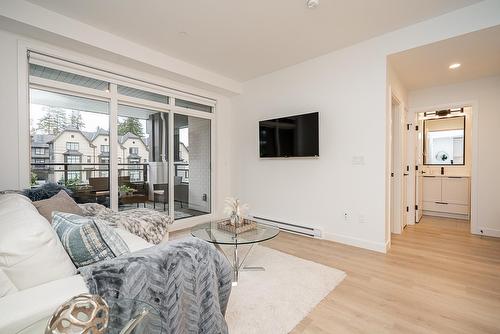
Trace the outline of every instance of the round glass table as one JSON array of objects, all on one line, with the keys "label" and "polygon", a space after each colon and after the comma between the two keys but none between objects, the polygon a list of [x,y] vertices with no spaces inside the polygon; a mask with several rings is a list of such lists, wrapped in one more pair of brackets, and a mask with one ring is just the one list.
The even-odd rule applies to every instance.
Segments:
[{"label": "round glass table", "polygon": [[[248,267],[243,265],[247,257],[255,244],[269,240],[275,237],[279,234],[279,229],[270,225],[256,224],[255,228],[244,232],[236,233],[225,230],[218,227],[219,222],[204,223],[193,227],[191,231],[192,236],[214,244],[228,260],[231,264],[233,269],[233,285],[237,285],[239,276],[239,272],[243,270],[248,271],[261,271],[266,270],[262,267]],[[243,258],[240,258],[239,252],[244,244],[250,246]],[[224,245],[230,246],[232,250],[232,258],[221,248]]]}]

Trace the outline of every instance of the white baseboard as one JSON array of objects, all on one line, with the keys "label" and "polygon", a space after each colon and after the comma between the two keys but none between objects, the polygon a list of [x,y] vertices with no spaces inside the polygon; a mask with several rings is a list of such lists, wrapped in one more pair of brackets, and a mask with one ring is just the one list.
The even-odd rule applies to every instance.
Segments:
[{"label": "white baseboard", "polygon": [[390,247],[390,241],[385,242],[376,242],[364,239],[356,238],[348,236],[330,233],[323,233],[323,239],[337,242],[348,245],[362,248],[379,252],[386,253]]},{"label": "white baseboard", "polygon": [[464,220],[469,220],[470,216],[466,214],[461,214],[447,213],[434,211],[430,211],[424,210],[423,213],[423,215],[428,216],[433,216],[437,217],[448,218]]},{"label": "white baseboard", "polygon": [[[473,234],[480,235],[488,236],[493,237],[500,237],[500,230],[481,227],[476,227],[478,228],[474,231],[472,231]],[[482,234],[481,232],[482,230]]]}]

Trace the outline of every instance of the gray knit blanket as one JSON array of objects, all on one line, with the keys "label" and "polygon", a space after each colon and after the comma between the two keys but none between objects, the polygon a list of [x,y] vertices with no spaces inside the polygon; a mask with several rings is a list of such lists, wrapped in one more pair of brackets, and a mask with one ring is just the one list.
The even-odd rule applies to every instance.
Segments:
[{"label": "gray knit blanket", "polygon": [[130,302],[136,300],[150,304],[160,315],[149,319],[147,333],[177,334],[214,333],[229,333],[224,317],[231,289],[232,275],[230,264],[211,244],[195,238],[187,238],[179,240],[157,245],[146,249],[84,267],[78,268],[91,293],[100,295],[111,304],[110,325],[110,333],[118,333],[133,316],[141,311],[141,303]]}]

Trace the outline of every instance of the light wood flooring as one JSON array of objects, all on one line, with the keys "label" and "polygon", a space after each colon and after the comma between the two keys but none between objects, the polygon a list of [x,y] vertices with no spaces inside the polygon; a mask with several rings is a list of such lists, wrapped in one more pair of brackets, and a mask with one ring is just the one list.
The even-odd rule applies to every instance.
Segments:
[{"label": "light wood flooring", "polygon": [[392,248],[386,255],[327,241],[307,238],[283,232],[275,239],[264,243],[268,247],[345,271],[348,277],[334,290],[293,330],[292,334],[356,333],[500,333],[500,239],[470,235],[468,222],[448,219],[424,217],[419,224],[407,227],[402,235],[392,235]]}]

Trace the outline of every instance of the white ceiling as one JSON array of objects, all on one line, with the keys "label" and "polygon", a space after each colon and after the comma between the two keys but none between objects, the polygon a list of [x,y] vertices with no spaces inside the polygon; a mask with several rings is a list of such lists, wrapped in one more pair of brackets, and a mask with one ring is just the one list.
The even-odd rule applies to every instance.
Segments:
[{"label": "white ceiling", "polygon": [[179,1],[157,0],[140,1],[128,0],[28,0],[33,3],[177,58],[239,81],[244,81],[341,48],[369,38],[413,24],[477,2],[477,0],[322,0],[319,7],[313,10],[306,9],[305,0],[183,0]]},{"label": "white ceiling", "polygon": [[[390,56],[389,61],[400,79],[408,91],[440,85],[445,85],[500,74],[500,26],[493,27],[409,50]],[[454,63],[460,63],[461,67],[450,71],[449,66]]]}]

